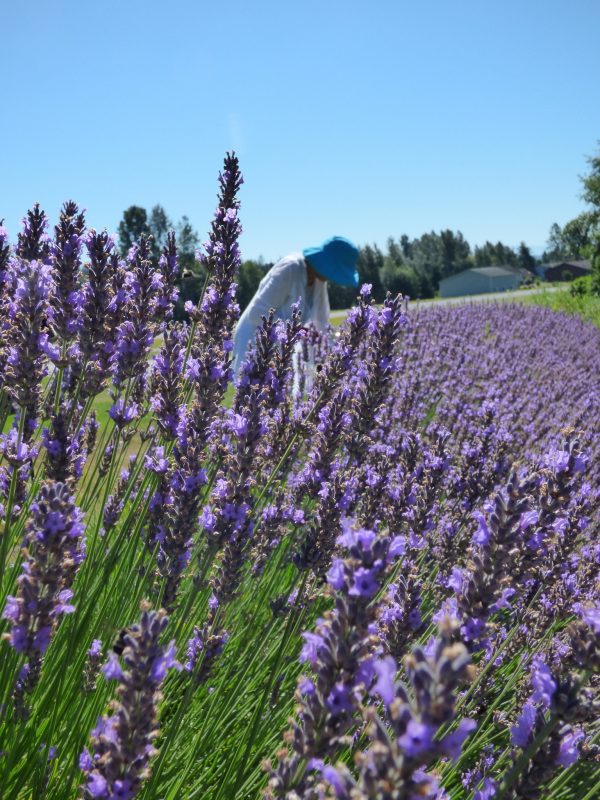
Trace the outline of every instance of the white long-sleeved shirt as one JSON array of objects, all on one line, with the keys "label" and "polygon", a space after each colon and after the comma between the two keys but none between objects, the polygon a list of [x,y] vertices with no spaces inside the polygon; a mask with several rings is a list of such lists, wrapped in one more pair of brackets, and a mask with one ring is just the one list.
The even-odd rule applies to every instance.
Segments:
[{"label": "white long-sleeved shirt", "polygon": [[307,264],[301,253],[293,253],[277,261],[262,280],[254,296],[238,321],[234,334],[233,368],[236,375],[239,371],[247,350],[253,339],[262,317],[268,315],[270,309],[274,307],[276,316],[285,321],[291,318],[292,305],[300,299],[303,323],[311,322],[320,330],[325,331],[329,323],[330,309],[326,282],[316,279],[310,287],[307,282]]}]

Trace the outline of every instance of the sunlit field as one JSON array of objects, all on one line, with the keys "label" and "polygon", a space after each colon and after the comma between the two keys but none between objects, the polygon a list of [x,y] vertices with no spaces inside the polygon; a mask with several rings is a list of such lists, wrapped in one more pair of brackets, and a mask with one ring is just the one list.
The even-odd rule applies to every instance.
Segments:
[{"label": "sunlit field", "polygon": [[107,232],[96,233],[75,204],[66,203],[54,231],[39,206],[30,211],[14,242],[0,226],[1,379],[0,556],[0,793],[3,798],[209,799],[260,798],[360,800],[530,798],[591,800],[600,794],[598,731],[599,609],[600,332],[590,322],[543,307],[499,302],[412,310],[400,295],[376,306],[365,284],[355,304],[326,336],[302,325],[300,307],[288,321],[266,316],[234,385],[231,370],[240,216],[238,158],[227,154],[219,179],[217,208],[200,259],[210,278],[198,305],[188,307],[188,323],[173,322],[179,259],[173,235],[156,264],[144,236],[123,260]]}]

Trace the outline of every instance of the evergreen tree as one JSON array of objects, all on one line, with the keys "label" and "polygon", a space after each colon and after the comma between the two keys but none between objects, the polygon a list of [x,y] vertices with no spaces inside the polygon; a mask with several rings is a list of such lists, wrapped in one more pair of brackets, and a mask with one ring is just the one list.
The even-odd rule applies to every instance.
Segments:
[{"label": "evergreen tree", "polygon": [[404,233],[400,238],[400,245],[404,258],[408,260],[412,257],[412,244],[409,237]]},{"label": "evergreen tree", "polygon": [[536,261],[527,245],[522,241],[520,244],[517,259],[518,266],[531,272],[533,272],[536,265]]},{"label": "evergreen tree", "polygon": [[[401,244],[396,243],[392,237],[389,237],[387,241],[387,258],[391,259],[396,266],[401,266],[405,261],[405,257],[407,260],[411,257],[405,253]],[[403,235],[402,239],[408,242],[408,237]],[[410,246],[407,247],[410,251]]]},{"label": "evergreen tree", "polygon": [[196,259],[195,253],[199,246],[199,238],[198,234],[193,227],[188,217],[184,215],[179,222],[177,226],[177,234],[176,234],[179,258],[180,270],[182,272],[187,271],[199,274],[203,271]]},{"label": "evergreen tree", "polygon": [[164,208],[160,205],[155,205],[151,211],[148,226],[153,239],[152,246],[152,250],[154,258],[157,264],[167,240],[167,235],[169,231],[173,229],[173,225],[168,216]]},{"label": "evergreen tree", "polygon": [[445,230],[440,233],[440,238],[442,262],[442,277],[447,277],[462,271],[467,268],[470,254],[470,246],[459,230],[456,234],[451,230]]},{"label": "evergreen tree", "polygon": [[118,228],[119,240],[119,248],[122,256],[126,256],[132,245],[139,239],[141,235],[148,235],[151,233],[148,221],[148,216],[146,210],[142,207],[133,205],[124,211],[123,218],[119,224]]},{"label": "evergreen tree", "polygon": [[367,245],[360,249],[358,264],[357,266],[361,283],[368,283],[372,285],[372,295],[376,302],[382,302],[385,298],[385,291],[382,284],[380,273],[383,267],[384,262],[384,258],[382,253],[377,246]]},{"label": "evergreen tree", "polygon": [[199,243],[199,236],[192,226],[188,217],[184,215],[178,223],[176,235],[179,260],[179,278],[178,282],[179,296],[175,310],[175,318],[180,320],[188,317],[183,307],[187,301],[197,304],[201,295],[206,280],[206,272],[196,259],[195,253]]},{"label": "evergreen tree", "polygon": [[513,266],[517,266],[518,259],[516,254],[513,249],[499,241],[495,245],[487,240],[482,247],[475,247],[474,256],[474,262],[476,267],[491,266],[502,266],[506,265]]}]

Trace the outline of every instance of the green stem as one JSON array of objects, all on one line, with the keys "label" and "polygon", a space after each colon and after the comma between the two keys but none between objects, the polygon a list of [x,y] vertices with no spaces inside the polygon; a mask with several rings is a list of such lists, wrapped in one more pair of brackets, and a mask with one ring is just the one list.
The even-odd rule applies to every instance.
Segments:
[{"label": "green stem", "polygon": [[517,759],[512,769],[506,775],[503,779],[494,796],[495,800],[502,800],[526,767],[532,757],[533,758],[543,745],[549,736],[559,723],[559,718],[555,716],[551,716],[546,722],[530,744],[521,754]]}]

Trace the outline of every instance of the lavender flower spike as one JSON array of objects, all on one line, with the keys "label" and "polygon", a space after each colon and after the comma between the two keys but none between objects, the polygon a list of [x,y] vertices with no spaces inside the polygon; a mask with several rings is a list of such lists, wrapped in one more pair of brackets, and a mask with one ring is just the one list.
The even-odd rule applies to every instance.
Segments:
[{"label": "lavender flower spike", "polygon": [[442,756],[457,760],[464,741],[476,727],[475,721],[463,718],[454,730],[440,737],[442,726],[454,720],[456,691],[471,677],[470,658],[466,647],[455,640],[459,623],[447,617],[440,622],[440,638],[434,642],[429,655],[417,647],[406,661],[406,669],[412,690],[410,694],[402,684],[395,685],[396,664],[390,656],[375,664],[379,679],[373,690],[384,701],[385,720],[372,705],[363,710],[367,736],[372,744],[354,758],[359,772],[356,777],[344,766],[322,768],[321,773],[339,799],[442,797],[435,776],[423,770]]},{"label": "lavender flower spike", "polygon": [[80,280],[81,262],[81,254],[85,224],[84,215],[73,201],[68,201],[62,206],[59,223],[55,228],[55,241],[51,250],[54,281],[54,291],[50,301],[53,311],[53,327],[57,337],[65,343],[70,342],[77,331],[81,310]]},{"label": "lavender flower spike", "polygon": [[29,438],[36,426],[41,394],[41,382],[47,371],[45,362],[48,349],[48,338],[43,329],[50,314],[48,298],[51,292],[52,281],[51,268],[46,264],[36,261],[21,260],[17,260],[13,291],[14,298],[9,310],[12,321],[7,337],[7,360],[5,382],[7,390],[17,405],[25,411],[25,439]]},{"label": "lavender flower spike", "polygon": [[91,735],[91,750],[85,749],[80,757],[80,767],[87,777],[83,795],[86,800],[93,798],[114,798],[129,800],[137,795],[144,781],[150,774],[149,762],[156,752],[152,744],[158,733],[157,707],[160,699],[160,688],[169,670],[182,668],[175,658],[174,640],[165,646],[158,643],[168,621],[165,610],[156,612],[143,605],[141,621],[127,629],[123,639],[122,665],[114,652],[104,668],[105,678],[119,681],[117,692],[118,702],[114,714],[100,718]]},{"label": "lavender flower spike", "polygon": [[46,483],[42,487],[36,501],[32,506],[32,517],[27,528],[23,550],[24,561],[21,574],[18,580],[19,588],[16,596],[8,596],[3,615],[11,624],[11,633],[6,635],[13,648],[27,657],[29,668],[26,681],[18,687],[17,695],[32,690],[38,680],[42,657],[49,645],[53,631],[62,615],[73,611],[71,586],[80,563],[84,557],[84,529],[81,513],[74,503],[68,487],[62,483]]}]

